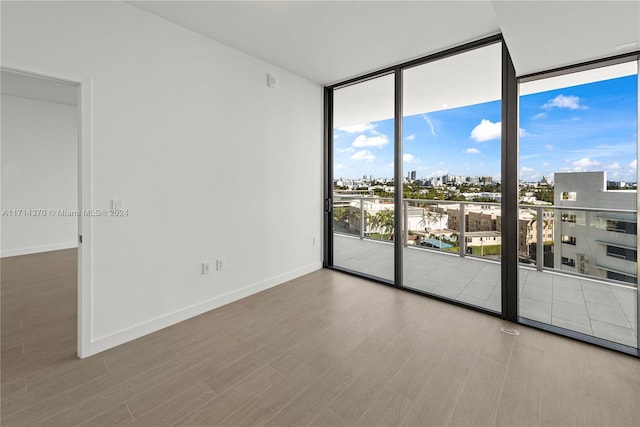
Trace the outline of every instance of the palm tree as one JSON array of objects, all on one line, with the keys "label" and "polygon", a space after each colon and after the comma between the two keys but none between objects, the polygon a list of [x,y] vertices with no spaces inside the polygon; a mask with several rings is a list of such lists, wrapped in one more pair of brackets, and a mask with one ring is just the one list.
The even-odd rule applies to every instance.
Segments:
[{"label": "palm tree", "polygon": [[377,212],[373,218],[373,225],[380,229],[383,236],[388,235],[393,235],[394,229],[394,212],[390,209],[382,209]]},{"label": "palm tree", "polygon": [[370,231],[375,228],[375,217],[365,210],[364,213],[365,218],[364,221],[364,233],[366,236],[366,234],[368,230]]},{"label": "palm tree", "polygon": [[428,209],[424,211],[423,217],[420,223],[424,225],[426,230],[427,223],[432,223],[441,221],[444,216],[443,212],[432,211]]},{"label": "palm tree", "polygon": [[333,218],[335,223],[342,222],[343,222],[347,220],[348,213],[347,208],[343,207],[337,207],[333,209]]},{"label": "palm tree", "polygon": [[359,230],[360,226],[360,216],[361,216],[359,211],[352,211],[354,212],[350,212],[349,219],[349,223],[350,229]]}]

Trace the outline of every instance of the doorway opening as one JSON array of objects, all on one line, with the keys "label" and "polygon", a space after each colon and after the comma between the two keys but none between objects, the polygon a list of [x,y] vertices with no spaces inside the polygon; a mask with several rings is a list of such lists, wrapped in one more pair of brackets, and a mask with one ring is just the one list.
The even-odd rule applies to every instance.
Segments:
[{"label": "doorway opening", "polygon": [[80,172],[81,133],[80,118],[80,82],[54,78],[38,74],[3,67],[1,78],[2,115],[1,176],[2,194],[1,245],[2,357],[2,383],[12,382],[19,383],[27,375],[61,362],[81,356],[79,303],[81,270],[79,237],[81,233]]}]

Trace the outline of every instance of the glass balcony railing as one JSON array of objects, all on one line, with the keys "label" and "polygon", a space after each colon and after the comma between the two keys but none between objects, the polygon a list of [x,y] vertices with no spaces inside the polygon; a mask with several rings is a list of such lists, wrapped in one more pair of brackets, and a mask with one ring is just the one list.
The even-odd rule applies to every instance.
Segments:
[{"label": "glass balcony railing", "polygon": [[[464,256],[480,257],[500,262],[501,241],[500,228],[500,203],[403,199],[403,246],[454,253]],[[333,218],[334,232],[366,239],[392,241],[395,229],[394,218],[394,199],[378,197],[366,192],[356,195],[335,195],[334,200]]]},{"label": "glass balcony railing", "polygon": [[533,267],[540,271],[545,270],[578,275],[583,278],[588,278],[633,287],[637,286],[636,244],[637,239],[636,230],[637,212],[630,210],[598,209],[569,207],[520,205],[519,210],[519,257],[521,264]]},{"label": "glass balcony railing", "polygon": [[637,237],[636,232],[637,212],[632,210],[520,205],[519,210],[519,255],[520,263],[519,286],[519,316],[525,318],[632,347],[637,347]]},{"label": "glass balcony railing", "polygon": [[362,194],[357,196],[350,195],[346,196],[336,196],[334,200],[333,215],[335,232],[356,236],[362,239],[366,238],[385,241],[393,240],[394,230],[394,199],[377,197],[366,194]]},{"label": "glass balcony railing", "polygon": [[[520,317],[566,329],[632,347],[637,347],[637,284],[636,211],[529,205],[520,205],[518,211],[519,302],[518,313]],[[501,310],[500,258],[502,241],[500,203],[491,203],[406,199],[402,203],[403,286],[497,312]],[[391,281],[394,277],[394,201],[365,192],[361,194],[336,195],[334,200],[334,265]]]},{"label": "glass balcony railing", "polygon": [[461,256],[479,257],[499,262],[501,250],[501,234],[500,203],[420,200],[412,199],[404,199],[404,245],[411,246],[457,254]]},{"label": "glass balcony railing", "polygon": [[[557,271],[630,286],[637,285],[636,211],[548,206],[519,205],[518,256],[522,265],[542,270]],[[500,261],[501,245],[501,212],[499,203],[403,199],[403,228],[402,233],[404,246]],[[361,238],[388,242],[394,240],[394,199],[378,197],[366,192],[358,195],[336,195],[334,203],[334,232]]]}]

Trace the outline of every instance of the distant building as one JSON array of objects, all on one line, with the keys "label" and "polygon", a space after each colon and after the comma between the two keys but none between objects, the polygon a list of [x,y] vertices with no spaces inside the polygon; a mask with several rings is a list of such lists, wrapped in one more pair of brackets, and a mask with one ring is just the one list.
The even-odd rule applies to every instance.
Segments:
[{"label": "distant building", "polygon": [[492,180],[493,180],[491,176],[483,176],[480,178],[480,182],[483,184],[492,184]]},{"label": "distant building", "polygon": [[563,270],[630,283],[637,283],[637,214],[630,212],[605,211],[607,209],[637,211],[637,190],[608,190],[605,171],[593,172],[556,173],[554,177],[555,184],[554,197],[556,206],[595,209],[603,210],[579,210],[563,209],[555,215],[561,218],[555,224],[554,230],[556,246],[554,252],[554,266]]},{"label": "distant building", "polygon": [[[535,248],[531,246],[538,243],[538,219],[535,209],[520,209],[518,222],[519,234],[519,256],[526,259],[535,259],[536,255]],[[553,212],[548,210],[543,211],[542,225],[543,229],[542,232],[543,242],[553,242],[554,225]]]},{"label": "distant building", "polygon": [[490,246],[497,245],[501,245],[501,235],[500,231],[492,230],[494,231],[480,231],[466,232],[465,237],[466,248],[475,247]]},{"label": "distant building", "polygon": [[[500,206],[490,205],[484,205],[470,204],[465,206],[465,216],[464,223],[466,232],[487,231],[499,231],[501,223],[500,218]],[[447,213],[448,217],[448,228],[454,230],[461,230],[460,208],[456,203],[445,207],[440,208],[442,212]]]}]

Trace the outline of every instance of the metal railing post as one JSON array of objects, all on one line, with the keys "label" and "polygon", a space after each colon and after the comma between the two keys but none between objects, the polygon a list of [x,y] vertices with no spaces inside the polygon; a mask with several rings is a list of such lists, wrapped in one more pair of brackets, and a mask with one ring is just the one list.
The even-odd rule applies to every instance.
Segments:
[{"label": "metal railing post", "polygon": [[406,248],[408,245],[408,201],[403,199],[403,243]]},{"label": "metal railing post", "polygon": [[536,233],[537,231],[536,258],[536,268],[538,271],[542,271],[544,267],[544,220],[543,216],[544,212],[542,207],[536,207],[537,222],[537,226]]},{"label": "metal railing post", "polygon": [[464,257],[466,254],[466,245],[465,230],[466,226],[465,209],[465,203],[460,202],[459,219],[460,217],[459,226],[459,253],[460,257]]},{"label": "metal railing post", "polygon": [[364,239],[365,233],[365,229],[366,223],[365,219],[364,202],[364,198],[361,197],[360,200],[360,239]]}]

